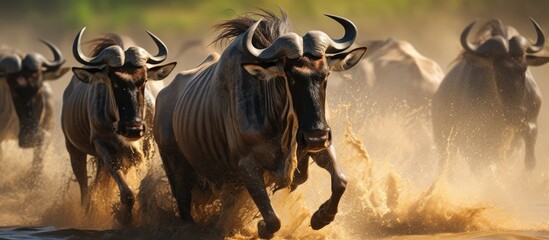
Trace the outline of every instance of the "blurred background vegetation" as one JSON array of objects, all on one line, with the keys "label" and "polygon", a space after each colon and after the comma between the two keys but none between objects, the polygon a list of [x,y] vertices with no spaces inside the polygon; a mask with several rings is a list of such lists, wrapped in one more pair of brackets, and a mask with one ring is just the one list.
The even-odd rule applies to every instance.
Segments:
[{"label": "blurred background vegetation", "polygon": [[328,12],[345,16],[356,21],[379,21],[396,18],[423,17],[428,21],[428,16],[434,12],[458,15],[478,15],[488,13],[507,15],[520,12],[528,12],[534,15],[544,15],[549,9],[549,1],[541,0],[344,0],[340,1],[326,0],[242,0],[235,1],[227,0],[68,0],[0,0],[0,19],[3,23],[10,22],[21,22],[31,24],[36,27],[45,28],[56,28],[79,27],[85,25],[95,28],[123,29],[128,27],[139,26],[162,30],[176,29],[184,31],[194,31],[198,28],[204,28],[223,19],[234,17],[234,12],[241,13],[253,10],[258,7],[275,10],[278,6],[289,12],[292,19],[296,21],[314,22],[320,18],[322,13]]},{"label": "blurred background vegetation", "polygon": [[108,32],[116,32],[135,37],[143,47],[154,47],[151,41],[145,38],[144,29],[149,30],[162,38],[175,52],[186,39],[211,39],[215,33],[211,27],[219,22],[259,8],[275,11],[281,8],[287,12],[293,24],[294,31],[300,34],[313,29],[318,29],[334,35],[341,34],[341,27],[321,14],[328,13],[344,16],[354,21],[359,29],[359,39],[381,39],[392,37],[408,40],[421,52],[445,66],[452,60],[460,49],[458,38],[461,31],[471,20],[479,17],[483,20],[495,17],[502,19],[504,23],[514,26],[528,36],[536,36],[527,17],[534,17],[544,29],[549,29],[549,1],[545,0],[339,0],[188,0],[16,0],[0,0],[0,43],[19,48],[36,49],[43,51],[44,47],[37,43],[36,38],[46,38],[63,47],[68,53],[75,34],[84,26],[88,27],[84,39],[89,39]]}]

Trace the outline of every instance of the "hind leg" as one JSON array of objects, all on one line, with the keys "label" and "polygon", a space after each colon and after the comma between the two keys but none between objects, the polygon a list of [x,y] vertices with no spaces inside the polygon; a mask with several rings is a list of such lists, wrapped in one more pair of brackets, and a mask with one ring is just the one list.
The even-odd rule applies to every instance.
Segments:
[{"label": "hind leg", "polygon": [[187,223],[194,223],[191,213],[192,189],[196,183],[196,179],[194,171],[187,161],[183,154],[179,150],[168,147],[164,147],[159,145],[160,153],[164,168],[171,187],[172,193],[177,203],[181,219]]},{"label": "hind leg", "polygon": [[69,142],[66,142],[66,147],[70,157],[71,165],[72,169],[80,188],[81,196],[81,204],[86,206],[89,202],[89,196],[88,181],[87,170],[86,153],[82,152]]}]

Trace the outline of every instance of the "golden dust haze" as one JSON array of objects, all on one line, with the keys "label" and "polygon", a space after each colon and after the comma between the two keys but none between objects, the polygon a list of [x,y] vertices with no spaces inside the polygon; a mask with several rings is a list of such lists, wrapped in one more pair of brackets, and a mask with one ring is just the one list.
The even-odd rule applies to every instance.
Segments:
[{"label": "golden dust haze", "polygon": [[[342,74],[333,74],[328,91],[329,120],[340,163],[350,182],[341,202],[339,212],[334,222],[318,232],[309,227],[310,216],[330,195],[330,179],[328,173],[312,164],[309,180],[292,193],[282,189],[270,196],[283,228],[274,236],[278,239],[372,239],[389,237],[418,239],[435,238],[496,238],[549,237],[549,109],[542,104],[536,150],[538,164],[532,172],[524,171],[523,152],[519,152],[493,166],[482,175],[474,175],[465,160],[454,156],[445,168],[440,168],[433,140],[429,117],[412,120],[401,108],[388,115],[375,114],[366,116],[365,110],[350,109],[337,87],[347,81],[361,81],[356,78],[349,79]],[[436,61],[446,73],[461,50],[459,36],[464,27],[478,16],[483,21],[497,17],[530,39],[535,39],[535,31],[527,17],[532,17],[549,33],[548,1],[531,1],[414,1],[416,5],[401,1],[294,1],[245,1],[216,3],[200,3],[196,1],[160,1],[154,4],[136,1],[144,7],[124,7],[104,1],[81,1],[61,1],[52,1],[52,7],[38,1],[23,1],[19,3],[0,2],[0,43],[25,51],[40,51],[50,58],[50,52],[36,39],[45,37],[58,45],[67,59],[66,66],[77,66],[71,54],[72,40],[81,27],[88,26],[83,40],[89,40],[109,31],[131,36],[140,45],[154,52],[154,44],[145,33],[145,28],[160,37],[170,49],[169,61],[178,61],[178,67],[165,81],[170,82],[178,71],[195,67],[212,51],[221,52],[224,46],[206,46],[215,34],[211,26],[223,20],[260,7],[276,11],[278,7],[286,10],[298,35],[316,28],[336,37],[342,33],[338,25],[321,14],[328,13],[342,15],[354,21],[359,29],[358,42],[393,37],[410,42],[420,53]],[[261,217],[246,192],[220,191],[210,197],[197,191],[193,214],[201,227],[183,226],[177,216],[175,204],[158,156],[129,173],[130,184],[139,192],[135,211],[136,221],[133,226],[117,230],[116,212],[119,196],[114,183],[109,181],[100,186],[105,191],[94,191],[92,204],[87,213],[81,206],[78,185],[72,173],[59,122],[62,93],[72,74],[67,75],[52,83],[56,102],[55,129],[52,142],[46,154],[43,173],[39,177],[39,186],[30,188],[25,182],[31,162],[32,150],[20,150],[15,141],[2,142],[3,157],[0,161],[0,227],[27,226],[51,226],[55,229],[90,230],[89,235],[126,239],[212,238],[251,239],[257,236],[256,224]],[[549,65],[531,68],[543,95],[549,95]],[[198,39],[203,40],[204,45],[181,51],[187,42]],[[40,8],[51,12],[41,13]],[[128,5],[132,1],[120,1]],[[92,169],[93,160],[87,166]]]}]

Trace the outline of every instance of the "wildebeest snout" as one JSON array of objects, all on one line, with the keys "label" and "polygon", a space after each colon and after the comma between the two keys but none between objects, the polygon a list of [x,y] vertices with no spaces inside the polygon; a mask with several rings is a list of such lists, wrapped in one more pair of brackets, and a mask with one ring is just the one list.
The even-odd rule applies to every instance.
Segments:
[{"label": "wildebeest snout", "polygon": [[145,124],[143,120],[134,120],[136,121],[126,122],[119,122],[116,131],[116,133],[127,138],[131,138],[132,139],[137,138],[141,138],[144,134],[146,128]]},{"label": "wildebeest snout", "polygon": [[298,131],[298,142],[303,148],[305,150],[309,152],[317,152],[323,150],[327,148],[331,145],[331,128],[322,129],[309,131]]}]

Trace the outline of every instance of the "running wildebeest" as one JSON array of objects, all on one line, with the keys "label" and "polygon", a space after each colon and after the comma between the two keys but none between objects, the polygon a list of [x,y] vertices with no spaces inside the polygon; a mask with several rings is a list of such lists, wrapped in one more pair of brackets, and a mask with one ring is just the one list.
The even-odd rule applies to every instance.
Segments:
[{"label": "running wildebeest", "polygon": [[[82,203],[89,201],[88,180],[86,165],[88,155],[94,156],[97,160],[97,171],[96,182],[102,174],[110,174],[117,184],[120,191],[121,202],[128,212],[128,217],[122,221],[131,221],[131,213],[135,200],[135,195],[125,178],[125,174],[129,168],[138,164],[151,154],[152,134],[150,129],[154,110],[154,100],[146,84],[148,80],[160,80],[169,75],[177,63],[161,64],[167,57],[167,48],[161,40],[149,32],[148,33],[159,48],[159,52],[155,57],[141,47],[133,46],[128,48],[118,35],[113,34],[94,40],[95,45],[92,53],[93,57],[87,57],[80,51],[80,42],[84,27],[75,38],[73,46],[73,54],[77,61],[86,66],[85,68],[73,67],[74,75],[64,92],[61,122],[73,171],[80,186]],[[158,65],[154,67],[148,67],[147,64]]]},{"label": "running wildebeest", "polygon": [[351,104],[353,109],[370,112],[377,114],[383,111],[396,111],[398,107],[407,107],[409,111],[424,112],[429,112],[431,100],[444,76],[444,72],[436,62],[422,55],[407,41],[389,38],[384,40],[374,40],[366,41],[362,44],[368,47],[368,52],[356,67],[349,71],[350,79],[345,79],[339,84],[344,86],[337,89],[343,91],[340,95],[343,101]]},{"label": "running wildebeest", "polygon": [[[332,74],[329,81],[330,94],[328,99],[329,107],[342,110],[352,127],[361,131],[368,138],[364,140],[369,149],[369,155],[374,158],[411,159],[421,159],[429,158],[434,153],[432,138],[431,113],[431,104],[432,98],[444,76],[444,72],[436,62],[420,53],[410,42],[390,37],[386,39],[365,41],[360,44],[368,47],[368,51],[359,63],[353,68],[343,74]],[[402,164],[398,167],[408,168],[412,171],[416,171],[418,166],[409,161],[405,162],[411,164]],[[398,151],[387,151],[387,149],[398,149]],[[342,104],[349,108],[341,108]],[[428,139],[419,141],[417,139]]]},{"label": "running wildebeest", "polygon": [[[47,41],[41,40],[53,53],[54,57],[53,61],[48,60],[42,55],[38,53],[29,53],[25,55],[14,49],[0,46],[0,142],[9,139],[18,139],[18,143],[21,148],[34,148],[32,168],[34,173],[39,173],[42,168],[44,154],[46,149],[49,145],[53,127],[53,117],[54,101],[48,81],[58,79],[68,71],[69,67],[61,68],[65,61],[59,49]],[[2,151],[0,147],[0,157]]]},{"label": "running wildebeest", "polygon": [[434,135],[441,157],[441,164],[453,154],[459,152],[467,159],[472,170],[478,171],[480,165],[493,162],[497,158],[505,157],[505,148],[509,149],[514,144],[518,145],[522,137],[525,148],[525,165],[527,169],[534,169],[536,162],[534,151],[537,134],[537,120],[542,100],[540,91],[530,71],[527,66],[539,66],[545,64],[549,58],[534,55],[543,49],[545,41],[544,35],[538,24],[532,19],[533,24],[537,33],[537,40],[535,44],[530,43],[512,27],[504,26],[500,20],[495,19],[490,21],[479,30],[473,44],[467,40],[469,33],[476,21],[467,26],[461,34],[461,44],[464,49],[463,53],[441,84],[433,99],[433,106],[432,111]]},{"label": "running wildebeest", "polygon": [[[311,228],[319,229],[330,223],[335,217],[340,199],[346,187],[346,178],[336,160],[329,127],[325,119],[325,102],[327,78],[331,71],[343,71],[355,66],[367,49],[359,48],[344,53],[353,43],[357,34],[356,25],[344,18],[327,14],[345,28],[345,35],[340,39],[333,40],[322,31],[310,31],[302,37],[289,30],[289,22],[283,10],[281,19],[270,12],[257,13],[263,19],[257,21],[249,16],[244,16],[216,25],[222,32],[215,41],[233,40],[220,56],[215,54],[210,57],[198,68],[180,73],[158,96],[153,130],[167,175],[183,221],[192,223],[191,208],[191,191],[198,181],[206,180],[210,185],[218,186],[227,183],[237,183],[246,188],[264,218],[258,222],[258,233],[261,238],[270,238],[281,228],[281,223],[273,209],[265,185],[294,188],[306,180],[309,157],[331,174],[332,196],[312,215]],[[263,181],[266,172],[271,176],[268,182]]]}]

